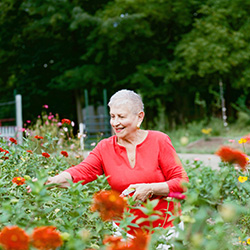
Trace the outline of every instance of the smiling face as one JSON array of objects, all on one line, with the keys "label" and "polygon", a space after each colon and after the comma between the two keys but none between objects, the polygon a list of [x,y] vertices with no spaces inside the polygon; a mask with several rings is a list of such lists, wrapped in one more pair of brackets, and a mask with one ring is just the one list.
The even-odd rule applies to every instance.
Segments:
[{"label": "smiling face", "polygon": [[121,139],[126,139],[133,138],[137,131],[137,125],[140,125],[142,121],[144,116],[143,112],[136,114],[131,111],[130,105],[114,105],[110,106],[110,123],[114,131],[118,138],[118,140]]}]

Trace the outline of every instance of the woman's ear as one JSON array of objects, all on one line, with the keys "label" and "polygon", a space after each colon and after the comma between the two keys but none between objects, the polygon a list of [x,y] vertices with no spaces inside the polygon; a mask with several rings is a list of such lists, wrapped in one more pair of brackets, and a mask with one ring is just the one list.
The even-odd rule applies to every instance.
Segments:
[{"label": "woman's ear", "polygon": [[140,111],[138,115],[139,120],[142,122],[144,118],[145,114],[143,111]]}]

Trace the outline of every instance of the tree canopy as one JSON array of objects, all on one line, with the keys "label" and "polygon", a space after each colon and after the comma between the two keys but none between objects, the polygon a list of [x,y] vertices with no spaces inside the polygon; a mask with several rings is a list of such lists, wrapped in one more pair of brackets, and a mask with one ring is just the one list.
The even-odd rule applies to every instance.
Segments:
[{"label": "tree canopy", "polygon": [[219,81],[223,82],[227,107],[229,116],[235,116],[235,111],[230,104],[240,103],[248,107],[247,96],[249,96],[250,74],[249,60],[250,56],[250,2],[241,0],[178,0],[174,1],[158,0],[45,0],[2,0],[0,4],[0,102],[13,100],[13,89],[23,95],[24,116],[27,119],[39,113],[41,105],[48,103],[55,112],[76,120],[76,100],[84,105],[84,88],[89,91],[90,101],[94,104],[102,101],[102,89],[107,89],[109,97],[117,90],[124,88],[138,91],[143,97],[147,115],[146,126],[154,125],[157,121],[160,113],[164,113],[169,123],[181,123],[206,117],[216,116],[220,114],[219,95]]}]

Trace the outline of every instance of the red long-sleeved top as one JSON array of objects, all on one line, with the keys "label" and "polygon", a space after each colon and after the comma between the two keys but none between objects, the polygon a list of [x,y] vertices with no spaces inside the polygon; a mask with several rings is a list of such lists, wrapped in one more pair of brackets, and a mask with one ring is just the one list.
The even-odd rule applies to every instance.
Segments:
[{"label": "red long-sleeved top", "polygon": [[[188,178],[184,168],[183,168],[169,137],[164,133],[156,131],[148,131],[148,135],[144,141],[136,146],[136,155],[134,168],[131,167],[128,158],[126,148],[117,143],[117,137],[115,136],[100,141],[86,159],[78,165],[67,170],[66,171],[72,175],[74,183],[83,180],[85,184],[98,178],[96,177],[103,174],[110,177],[107,180],[113,190],[120,192],[127,188],[130,184],[147,183],[167,182],[170,192],[183,192],[181,185],[182,182],[188,182]],[[155,209],[162,212],[162,218],[155,221],[154,220],[153,227],[160,226],[164,227],[172,226],[172,222],[165,220],[167,209],[173,212],[174,206],[172,202],[168,205],[168,201],[161,196],[153,196],[152,199],[159,198],[160,200]],[[132,222],[134,222],[141,217],[147,217],[139,210],[137,209],[133,211],[137,218]],[[140,224],[140,226],[147,225],[149,224],[145,222]],[[131,229],[129,233],[133,233],[133,229]]]}]

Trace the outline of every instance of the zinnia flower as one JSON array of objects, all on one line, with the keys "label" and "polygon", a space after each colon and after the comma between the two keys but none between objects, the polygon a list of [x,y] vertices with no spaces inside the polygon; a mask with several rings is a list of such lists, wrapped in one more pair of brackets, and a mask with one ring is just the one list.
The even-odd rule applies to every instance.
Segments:
[{"label": "zinnia flower", "polygon": [[239,182],[244,183],[246,180],[247,182],[248,177],[246,176],[239,176],[238,179]]},{"label": "zinnia flower", "polygon": [[134,250],[146,250],[148,249],[149,235],[145,233],[142,231],[138,231],[138,232],[135,237],[131,240],[131,245],[129,249]]},{"label": "zinnia flower", "polygon": [[43,227],[39,227],[35,228],[32,234],[31,239],[32,245],[36,248],[42,250],[48,250],[55,249],[61,246],[62,246],[63,242],[61,238],[60,234],[57,230],[56,232],[56,227],[52,226],[41,226]]},{"label": "zinnia flower", "polygon": [[62,122],[61,120],[62,124],[66,124],[65,123],[69,125],[70,125],[71,121],[68,119],[62,119]]},{"label": "zinnia flower", "polygon": [[101,217],[103,221],[107,221],[119,218],[121,218],[123,214],[124,209],[126,205],[126,201],[121,197],[119,193],[113,190],[104,190],[95,194],[93,198],[93,203],[91,209],[93,211],[99,211]]},{"label": "zinnia flower", "polygon": [[47,158],[51,157],[50,156],[48,153],[44,152],[42,154],[43,157]]},{"label": "zinnia flower", "polygon": [[25,178],[21,177],[14,177],[12,180],[12,182],[18,185],[19,186],[24,184],[25,182]]},{"label": "zinnia flower", "polygon": [[[5,152],[5,154],[4,155],[8,154],[9,152],[9,151],[2,148],[0,148],[0,152]],[[4,156],[1,158],[5,160],[8,159],[10,158],[6,156]]]},{"label": "zinnia flower", "polygon": [[33,153],[32,150],[27,150],[25,151],[32,154]]},{"label": "zinnia flower", "polygon": [[250,238],[247,239],[247,244],[250,245]]},{"label": "zinnia flower", "polygon": [[61,153],[64,157],[68,157],[68,153],[65,151],[61,151]]},{"label": "zinnia flower", "polygon": [[178,192],[171,192],[168,194],[168,198],[169,197],[177,199],[182,200],[186,198],[186,195],[183,194]]},{"label": "zinnia flower", "polygon": [[33,137],[36,139],[43,139],[44,137],[37,135]]},{"label": "zinnia flower", "polygon": [[3,249],[8,250],[24,250],[29,249],[29,238],[25,231],[17,226],[8,226],[4,227],[0,233],[0,243],[3,247]]},{"label": "zinnia flower", "polygon": [[149,249],[147,248],[149,240],[149,235],[141,231],[139,231],[135,236],[133,239],[129,239],[126,241],[121,237],[110,236],[106,236],[104,240],[103,239],[103,243],[108,245],[108,246],[107,250],[145,250]]},{"label": "zinnia flower", "polygon": [[244,171],[246,168],[246,166],[248,162],[245,154],[242,152],[238,150],[233,149],[227,146],[223,146],[214,154],[216,154],[220,157],[223,162],[227,162],[231,164],[236,163],[234,164],[238,164]]},{"label": "zinnia flower", "polygon": [[45,105],[42,106],[47,109],[49,108],[49,106],[45,104]]},{"label": "zinnia flower", "polygon": [[9,137],[9,141],[10,141],[15,144],[17,144],[17,140],[11,137],[10,139]]},{"label": "zinnia flower", "polygon": [[238,141],[239,144],[246,143],[248,141],[246,139],[242,138],[239,140]]}]

